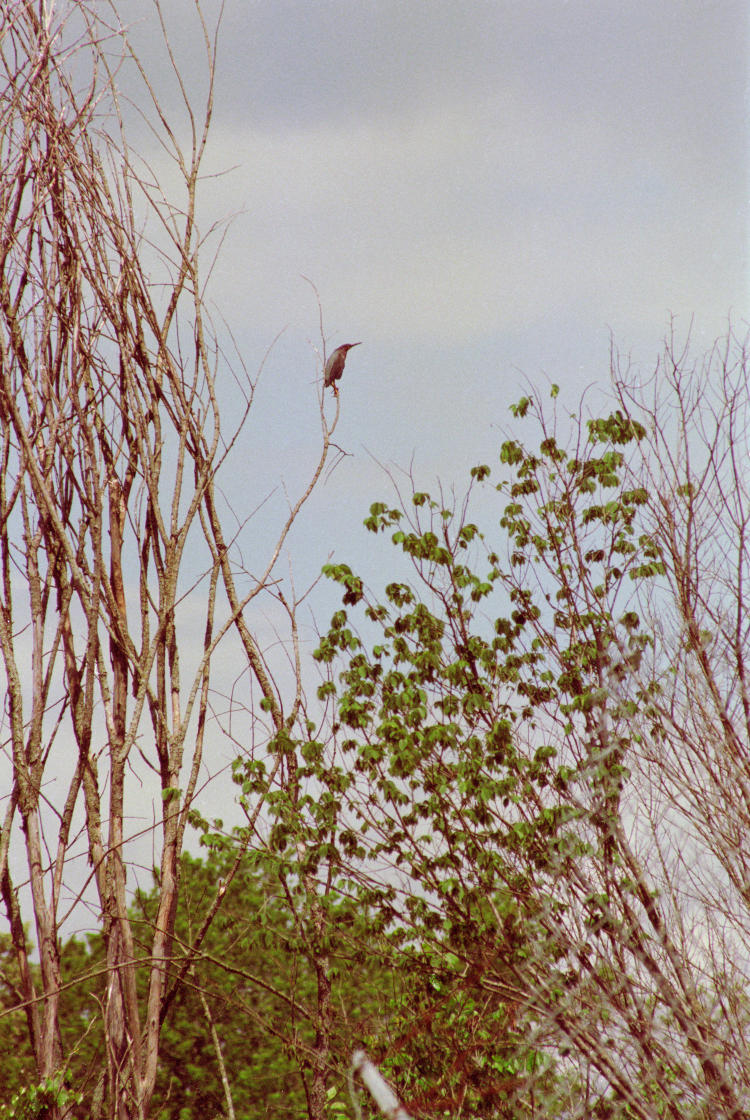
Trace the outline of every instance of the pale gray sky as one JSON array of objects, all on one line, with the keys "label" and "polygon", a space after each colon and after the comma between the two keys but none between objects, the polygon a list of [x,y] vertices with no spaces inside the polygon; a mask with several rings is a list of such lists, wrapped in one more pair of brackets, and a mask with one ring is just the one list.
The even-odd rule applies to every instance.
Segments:
[{"label": "pale gray sky", "polygon": [[[419,488],[462,482],[476,462],[496,463],[503,430],[512,423],[508,408],[530,382],[558,381],[572,409],[585,386],[608,383],[609,332],[649,370],[672,312],[682,332],[695,316],[694,346],[704,349],[732,316],[740,331],[748,314],[748,11],[744,0],[228,0],[220,40],[214,132],[205,169],[231,173],[205,181],[199,216],[202,227],[237,213],[208,289],[220,335],[226,320],[250,371],[256,371],[275,336],[284,331],[268,357],[248,429],[223,478],[226,497],[242,520],[277,486],[276,494],[246,526],[238,543],[249,571],[264,569],[269,540],[316,456],[318,308],[304,273],[320,291],[329,345],[361,340],[345,371],[337,442],[348,453],[301,516],[289,549],[298,590],[316,575],[331,552],[360,570],[378,587],[391,576],[391,555],[360,528],[371,501],[393,496],[378,461],[412,470]],[[161,0],[177,57],[196,99],[206,87],[192,0]],[[119,9],[151,74],[176,112],[150,0],[121,0]],[[171,172],[145,130],[136,129],[135,142],[167,185]],[[203,811],[229,816],[234,788],[209,786]],[[322,583],[310,603],[323,628],[339,595]],[[238,663],[229,646],[220,655],[219,676],[230,680]],[[230,743],[214,746],[208,765],[215,772],[233,753]],[[251,623],[272,643],[272,625],[256,616]],[[143,797],[144,815],[131,826],[148,828],[152,811]],[[210,20],[219,0],[203,0]],[[311,626],[303,635],[308,651],[315,637]]]},{"label": "pale gray sky", "polygon": [[[317,306],[302,273],[314,280],[322,299],[329,346],[362,339],[343,378],[339,442],[351,453],[324,487],[304,525],[304,558],[314,571],[330,549],[349,557],[369,503],[388,489],[367,453],[406,468],[413,458],[419,481],[462,479],[472,463],[495,458],[509,403],[521,393],[525,379],[559,381],[573,405],[585,385],[607,380],[609,334],[648,368],[672,313],[683,331],[695,316],[694,343],[701,350],[724,328],[729,313],[740,330],[748,313],[748,9],[743,0],[299,0],[227,0],[220,42],[216,112],[209,167],[234,171],[205,185],[203,223],[239,210],[212,279],[211,299],[232,328],[249,368],[254,371],[277,332],[286,327],[265,368],[248,455],[235,463],[242,497],[283,476],[291,487],[314,449]],[[202,62],[191,0],[163,0],[172,38],[197,95],[202,88]],[[134,0],[124,9],[147,59],[158,36],[146,0]]]}]

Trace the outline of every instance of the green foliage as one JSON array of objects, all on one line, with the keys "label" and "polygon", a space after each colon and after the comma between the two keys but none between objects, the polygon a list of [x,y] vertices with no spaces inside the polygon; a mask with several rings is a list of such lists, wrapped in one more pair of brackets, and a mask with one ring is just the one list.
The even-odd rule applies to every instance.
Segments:
[{"label": "green foliage", "polygon": [[[368,796],[366,804],[353,804],[362,846],[374,860],[398,870],[410,885],[397,909],[387,889],[371,879],[361,897],[388,916],[388,928],[424,981],[390,1022],[423,1022],[419,1030],[401,1032],[402,1049],[390,1047],[384,1059],[397,1083],[408,1085],[420,1115],[514,1115],[513,1095],[529,1077],[550,1092],[556,1077],[550,1058],[523,1042],[537,1014],[531,994],[541,983],[548,993],[562,992],[572,983],[554,918],[567,904],[555,891],[563,869],[578,861],[604,861],[625,891],[628,880],[611,861],[611,833],[629,776],[627,720],[634,704],[648,716],[650,692],[640,686],[627,702],[615,699],[617,682],[637,671],[650,644],[632,600],[633,580],[652,579],[664,570],[658,548],[638,518],[650,494],[630,480],[627,452],[643,438],[644,427],[619,410],[572,431],[569,451],[529,397],[511,410],[518,421],[530,419],[543,435],[534,451],[518,435],[501,445],[503,477],[493,488],[503,501],[497,520],[506,540],[494,546],[467,515],[468,500],[449,508],[421,490],[403,511],[376,502],[365,524],[375,534],[389,528],[392,542],[413,563],[414,581],[387,584],[382,601],[370,599],[345,565],[327,566],[324,574],[342,584],[345,606],[359,608],[362,631],[345,611],[337,612],[315,655],[328,671],[319,696],[336,703],[341,750]],[[603,913],[593,897],[583,902],[582,921],[598,929]],[[472,471],[472,485],[482,485],[484,503],[491,497],[489,466]],[[471,1053],[471,1075],[454,1064],[460,1053]]]},{"label": "green foliage", "polygon": [[72,1091],[68,1086],[64,1070],[59,1072],[37,1085],[25,1086],[14,1093],[9,1103],[0,1105],[0,1120],[45,1120],[56,1109],[56,1115],[62,1117],[72,1114],[73,1109],[83,1101],[83,1095]]},{"label": "green foliage", "polygon": [[396,1084],[413,1115],[513,1118],[518,1115],[514,1092],[525,1083],[530,1069],[536,1074],[537,1085],[549,1086],[553,1079],[545,1056],[526,1045],[516,1025],[516,1002],[480,991],[473,978],[466,975],[456,954],[436,950],[411,956],[409,968],[412,978],[407,997],[394,1000],[388,1027],[387,1045],[382,1048],[381,1065],[392,1084]]},{"label": "green foliage", "polygon": [[[0,973],[5,991],[0,1008],[5,1013],[0,1016],[0,1098],[7,1110],[16,1094],[23,1092],[14,1107],[28,1109],[39,1108],[41,1117],[56,1093],[68,1111],[66,1115],[80,1117],[83,1113],[76,1107],[86,1096],[101,1068],[102,1039],[99,1015],[104,981],[100,938],[71,938],[65,944],[62,955],[61,1034],[64,1052],[70,1056],[66,1069],[40,1085],[35,1085],[38,1076],[30,1044],[27,1019],[24,1011],[19,1009],[20,987],[17,963],[9,935],[0,935]],[[32,983],[38,984],[38,965],[31,964]],[[32,1116],[34,1112],[16,1112],[7,1116]]]},{"label": "green foliage", "polygon": [[0,975],[2,982],[0,993],[0,1051],[2,1057],[0,1064],[0,1101],[9,1102],[14,1091],[35,1081],[37,1074],[29,1044],[27,1019],[22,1010],[11,1011],[21,1000],[20,972],[9,934],[0,934]]},{"label": "green foliage", "polygon": [[[228,887],[223,903],[208,931],[197,960],[173,998],[163,1027],[155,1120],[180,1120],[219,1115],[225,1109],[218,1060],[210,1043],[209,1026],[200,993],[206,1000],[220,1042],[236,1115],[281,1118],[306,1115],[305,1079],[309,1076],[309,1058],[316,1031],[317,978],[305,918],[305,894],[293,872],[288,840],[279,837],[275,852],[247,852]],[[325,950],[336,1010],[331,1057],[331,1089],[343,1099],[346,1071],[352,1051],[379,1020],[391,982],[377,947],[377,935],[370,932],[365,911],[337,893],[325,902],[327,932]],[[219,882],[225,879],[237,855],[235,850],[211,849],[204,861],[187,855],[183,858],[181,903],[175,927],[177,961],[194,940]],[[138,897],[139,927],[146,947],[157,904],[155,891]]]},{"label": "green foliage", "polygon": [[[318,1024],[316,1017],[317,979],[309,931],[305,925],[305,895],[285,844],[276,852],[247,852],[228,887],[222,905],[204,937],[195,963],[174,990],[162,1028],[158,1080],[152,1113],[155,1120],[184,1120],[223,1115],[225,1105],[218,1059],[211,1040],[211,1022],[219,1039],[236,1115],[275,1118],[306,1115],[305,1079],[309,1076],[309,1057]],[[101,937],[71,938],[63,947],[66,981],[73,981],[63,994],[62,1028],[67,1052],[73,1054],[67,1074],[33,1088],[34,1066],[24,1022],[17,1014],[0,1019],[4,1054],[0,1069],[0,1091],[5,1104],[1,1120],[44,1120],[52,1103],[65,1107],[63,1114],[81,1120],[91,1115],[92,1096],[101,1065],[103,1040],[98,1010],[102,1005],[104,977]],[[359,902],[336,891],[324,900],[327,932],[324,947],[336,1010],[330,1059],[331,1115],[342,1114],[347,1070],[352,1050],[366,1039],[380,1038],[394,992],[407,991],[411,978],[404,970],[399,981],[375,919]],[[170,975],[174,983],[182,956],[194,943],[219,884],[228,876],[243,838],[235,834],[226,845],[208,844],[205,860],[185,855],[181,867],[181,898],[174,929],[175,962]],[[148,958],[158,903],[158,890],[138,892],[131,911],[138,955]],[[147,976],[145,969],[138,972],[139,995],[145,1005]],[[13,964],[9,955],[4,975],[11,977]]]}]

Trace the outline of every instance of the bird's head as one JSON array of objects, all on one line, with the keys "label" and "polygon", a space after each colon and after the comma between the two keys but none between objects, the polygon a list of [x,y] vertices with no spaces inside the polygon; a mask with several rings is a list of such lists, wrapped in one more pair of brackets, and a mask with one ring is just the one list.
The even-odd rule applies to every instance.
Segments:
[{"label": "bird's head", "polygon": [[338,348],[341,351],[348,353],[349,350],[354,347],[363,344],[360,342],[350,344],[344,344]]}]

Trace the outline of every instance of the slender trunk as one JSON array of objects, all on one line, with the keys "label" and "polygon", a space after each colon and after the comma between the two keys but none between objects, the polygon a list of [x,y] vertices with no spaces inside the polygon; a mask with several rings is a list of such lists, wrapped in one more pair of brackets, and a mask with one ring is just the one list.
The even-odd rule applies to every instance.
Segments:
[{"label": "slender trunk", "polygon": [[310,939],[314,954],[313,963],[316,977],[317,991],[316,1029],[311,1060],[311,1074],[308,1096],[308,1113],[310,1120],[327,1120],[327,1093],[330,1069],[331,1037],[333,1022],[333,1012],[331,996],[330,961],[326,948],[326,916],[317,893],[313,876],[305,876],[305,883],[310,907],[311,935]]}]

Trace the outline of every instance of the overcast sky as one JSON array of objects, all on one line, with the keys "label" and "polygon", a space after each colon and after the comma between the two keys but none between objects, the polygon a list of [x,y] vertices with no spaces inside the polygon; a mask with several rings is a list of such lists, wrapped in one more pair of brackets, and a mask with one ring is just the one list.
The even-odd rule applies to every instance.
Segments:
[{"label": "overcast sky", "polygon": [[[743,334],[748,316],[748,4],[744,0],[227,0],[220,34],[214,125],[199,212],[201,227],[236,214],[211,278],[208,297],[223,342],[231,331],[249,372],[257,372],[269,348],[251,421],[222,481],[227,499],[242,520],[277,488],[238,540],[249,571],[263,570],[271,537],[315,459],[318,445],[319,311],[306,275],[320,292],[328,347],[357,340],[343,379],[337,441],[346,454],[303,513],[288,550],[299,591],[331,554],[349,562],[379,586],[390,577],[388,545],[378,546],[360,527],[372,500],[392,497],[382,466],[412,470],[418,488],[462,483],[476,462],[496,462],[500,441],[512,422],[507,406],[531,385],[556,381],[572,409],[586,386],[607,386],[610,334],[649,371],[671,314],[683,335],[694,318],[694,347],[702,351],[731,319]],[[117,5],[185,143],[189,137],[170,86],[151,0],[121,0]],[[205,91],[205,61],[192,0],[162,0],[172,46],[196,103]],[[168,190],[171,172],[143,129],[133,138]],[[322,584],[310,600],[318,624],[324,628],[338,595]],[[226,810],[234,791],[210,786],[204,811]],[[215,748],[206,765],[214,772],[235,752]],[[220,672],[232,677],[231,652],[221,651]],[[202,0],[210,23],[219,0]],[[222,369],[227,400],[233,382]],[[302,635],[311,649],[313,626]]]},{"label": "overcast sky", "polygon": [[[391,575],[388,545],[378,546],[360,527],[372,500],[392,497],[382,466],[412,470],[418,488],[462,483],[476,462],[496,462],[502,435],[513,424],[507,406],[532,384],[561,383],[561,398],[574,409],[585,386],[607,385],[610,336],[649,371],[671,314],[683,335],[694,318],[694,347],[700,352],[725,328],[729,314],[742,333],[748,313],[748,13],[746,0],[320,0],[226,0],[219,50],[214,126],[199,213],[202,228],[235,214],[207,293],[223,342],[231,331],[249,372],[256,373],[268,353],[248,429],[223,478],[224,493],[242,521],[276,488],[238,540],[249,571],[263,570],[271,537],[315,459],[318,443],[319,311],[307,275],[320,292],[328,347],[357,340],[342,382],[338,443],[347,453],[303,513],[288,548],[298,590],[317,574],[330,553],[349,562],[379,588]],[[205,91],[205,62],[191,0],[162,0],[173,48],[196,103]],[[148,71],[180,121],[150,0],[124,0],[119,6]],[[202,810],[228,816],[234,791],[227,781],[208,788]],[[171,170],[137,125],[133,139],[169,190]],[[339,596],[322,584],[310,600],[318,625],[324,628]],[[206,765],[215,773],[235,752],[230,744],[212,749]],[[238,670],[229,648],[219,655],[220,686]],[[270,622],[255,617],[251,624],[272,641]],[[233,383],[229,371],[221,371],[227,400]],[[210,22],[219,0],[203,0]],[[303,634],[308,652],[315,638],[312,625]],[[148,811],[131,826],[148,828]]]},{"label": "overcast sky", "polygon": [[[672,314],[702,351],[731,319],[742,332],[748,312],[748,5],[740,0],[226,0],[219,44],[215,117],[206,170],[227,173],[206,181],[201,202],[201,225],[236,214],[211,280],[210,301],[232,330],[249,371],[256,371],[272,341],[247,438],[236,452],[227,484],[238,513],[254,507],[281,480],[292,497],[316,453],[318,310],[308,276],[320,291],[328,346],[362,340],[346,367],[337,440],[348,455],[321,488],[292,541],[292,557],[301,582],[317,573],[330,552],[379,576],[383,553],[374,554],[360,525],[372,500],[391,497],[379,462],[413,470],[419,487],[463,481],[472,464],[495,461],[511,403],[528,385],[557,381],[572,409],[586,386],[607,384],[610,335],[648,371]],[[196,101],[205,89],[205,63],[191,0],[162,0],[172,43]],[[158,30],[149,0],[132,0],[121,9],[151,73],[166,81]],[[267,530],[284,511],[285,493],[281,488],[259,516],[246,562],[259,569]],[[210,23],[219,0],[203,0]]]},{"label": "overcast sky", "polygon": [[[572,407],[587,384],[607,384],[609,335],[648,370],[672,314],[701,351],[726,325],[728,314],[742,331],[748,311],[748,5],[742,0],[227,0],[220,37],[214,126],[207,167],[228,174],[205,182],[202,223],[237,214],[211,280],[210,301],[231,328],[251,372],[281,329],[264,370],[255,418],[233,471],[241,505],[283,478],[292,492],[315,452],[318,309],[306,275],[320,291],[329,346],[362,340],[345,370],[338,441],[349,454],[326,484],[303,524],[303,561],[315,572],[332,548],[340,558],[366,554],[356,531],[370,503],[387,492],[377,460],[414,469],[418,482],[462,480],[471,464],[495,458],[511,402],[531,383],[559,382]],[[192,93],[200,98],[205,70],[191,0],[163,0],[171,37]],[[148,0],[133,0],[122,8],[146,62],[159,67],[158,30]],[[218,0],[204,0],[210,21]]]},{"label": "overcast sky", "polygon": [[229,190],[249,208],[235,247],[237,263],[245,247],[251,280],[242,293],[261,314],[298,313],[300,291],[293,282],[299,270],[313,276],[323,296],[331,327],[366,332],[371,345],[486,350],[501,363],[530,335],[601,331],[609,323],[622,335],[662,330],[666,311],[720,318],[745,300],[747,4],[730,2],[562,2],[283,2],[228,2],[221,60],[216,141],[241,168]]}]

